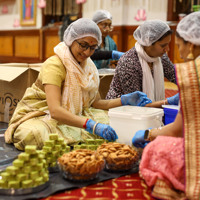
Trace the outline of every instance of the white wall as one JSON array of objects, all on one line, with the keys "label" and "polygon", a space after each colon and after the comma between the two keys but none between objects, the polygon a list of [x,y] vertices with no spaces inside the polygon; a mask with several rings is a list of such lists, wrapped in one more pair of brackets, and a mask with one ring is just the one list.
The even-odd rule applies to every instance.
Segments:
[{"label": "white wall", "polygon": [[[36,22],[36,26],[29,26],[23,27],[25,26],[13,27],[13,26],[15,19],[21,20],[20,19],[20,0],[7,0],[5,1],[0,1],[0,30],[13,30],[30,29],[37,29],[41,28],[42,24],[42,16],[41,9],[37,7],[37,13]],[[2,10],[3,5],[7,5],[8,9],[8,13],[3,15]]]},{"label": "white wall", "polygon": [[[138,9],[146,9],[147,19],[160,19],[165,21],[167,18],[167,0],[87,0],[87,2],[83,4],[83,17],[91,18],[96,10],[101,9],[106,9],[112,14],[113,18],[113,25],[136,25],[141,23],[144,21],[137,21],[133,18],[136,16]],[[42,16],[41,9],[37,7],[37,19],[36,26],[17,27],[13,27],[15,19],[20,20],[20,0],[7,0],[5,1],[0,1],[0,30],[10,30],[33,29],[38,29],[42,27]],[[4,4],[8,5],[8,10],[9,10],[8,14],[2,14],[1,9]]]},{"label": "white wall", "polygon": [[135,25],[139,24],[143,22],[143,20],[138,21],[133,18],[136,16],[139,9],[145,9],[147,18],[146,17],[147,20],[154,19],[160,19],[166,21],[167,17],[167,4],[168,0],[87,0],[87,2],[83,4],[83,17],[92,18],[93,15],[95,11],[99,9],[103,9],[107,10],[112,14],[113,18],[113,25]]}]

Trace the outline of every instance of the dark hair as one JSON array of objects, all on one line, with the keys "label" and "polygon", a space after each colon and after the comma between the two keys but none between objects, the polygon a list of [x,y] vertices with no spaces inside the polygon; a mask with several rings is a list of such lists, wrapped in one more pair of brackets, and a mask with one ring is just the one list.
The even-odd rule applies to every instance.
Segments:
[{"label": "dark hair", "polygon": [[172,31],[171,29],[167,31],[163,36],[153,43],[152,44],[153,46],[156,42],[160,41],[169,35],[171,35],[173,33],[173,29]]}]

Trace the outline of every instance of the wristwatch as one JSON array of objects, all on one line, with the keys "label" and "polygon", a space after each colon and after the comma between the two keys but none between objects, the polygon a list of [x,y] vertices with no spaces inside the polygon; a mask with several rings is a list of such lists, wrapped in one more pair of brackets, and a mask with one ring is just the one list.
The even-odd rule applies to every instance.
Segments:
[{"label": "wristwatch", "polygon": [[145,129],[144,138],[146,140],[148,140],[149,133],[149,129],[147,129],[146,131]]}]

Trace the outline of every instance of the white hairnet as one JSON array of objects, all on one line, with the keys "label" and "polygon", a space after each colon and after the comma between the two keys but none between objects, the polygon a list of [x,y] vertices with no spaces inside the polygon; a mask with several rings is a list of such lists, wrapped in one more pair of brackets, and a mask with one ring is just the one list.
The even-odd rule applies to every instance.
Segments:
[{"label": "white hairnet", "polygon": [[150,46],[155,42],[159,40],[166,32],[170,30],[170,27],[164,22],[160,20],[149,20],[145,22],[136,29],[133,34],[134,37],[140,45],[146,46]]},{"label": "white hairnet", "polygon": [[176,30],[181,37],[186,41],[188,41],[196,45],[200,45],[200,12],[198,11],[196,12],[194,12],[186,16],[178,23],[177,28]]},{"label": "white hairnet", "polygon": [[101,43],[101,39],[102,37],[101,32],[97,24],[90,19],[85,18],[81,18],[75,21],[76,22],[71,23],[65,31],[64,33],[63,40],[67,46],[71,46],[72,42],[76,40],[84,37],[88,37],[90,36],[94,38],[98,41],[98,45],[102,44]]},{"label": "white hairnet", "polygon": [[112,15],[106,10],[97,10],[94,14],[92,20],[97,24],[103,21],[108,19],[112,21]]}]

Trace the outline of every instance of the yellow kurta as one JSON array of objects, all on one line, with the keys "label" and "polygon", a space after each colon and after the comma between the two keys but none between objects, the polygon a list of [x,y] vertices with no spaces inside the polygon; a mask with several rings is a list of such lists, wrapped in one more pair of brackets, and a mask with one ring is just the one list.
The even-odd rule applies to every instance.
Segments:
[{"label": "yellow kurta", "polygon": [[[65,81],[66,74],[66,70],[60,59],[56,56],[52,56],[43,63],[42,67],[37,80],[31,87],[27,89],[22,99],[18,104],[14,113],[10,121],[9,126],[5,134],[5,141],[8,143],[14,143],[15,147],[20,150],[24,150],[25,145],[30,144],[37,145],[38,149],[41,149],[44,143],[48,138],[49,133],[57,133],[64,138],[67,144],[72,145],[82,142],[88,138],[96,138],[97,136],[90,134],[83,129],[78,128],[65,125],[66,124],[60,124],[55,120],[50,117],[49,113],[46,99],[46,95],[44,91],[43,84],[51,84],[56,85],[62,88]],[[81,115],[94,120],[98,122],[108,124],[109,120],[107,113],[107,111],[91,108],[84,108],[84,109]]]}]

